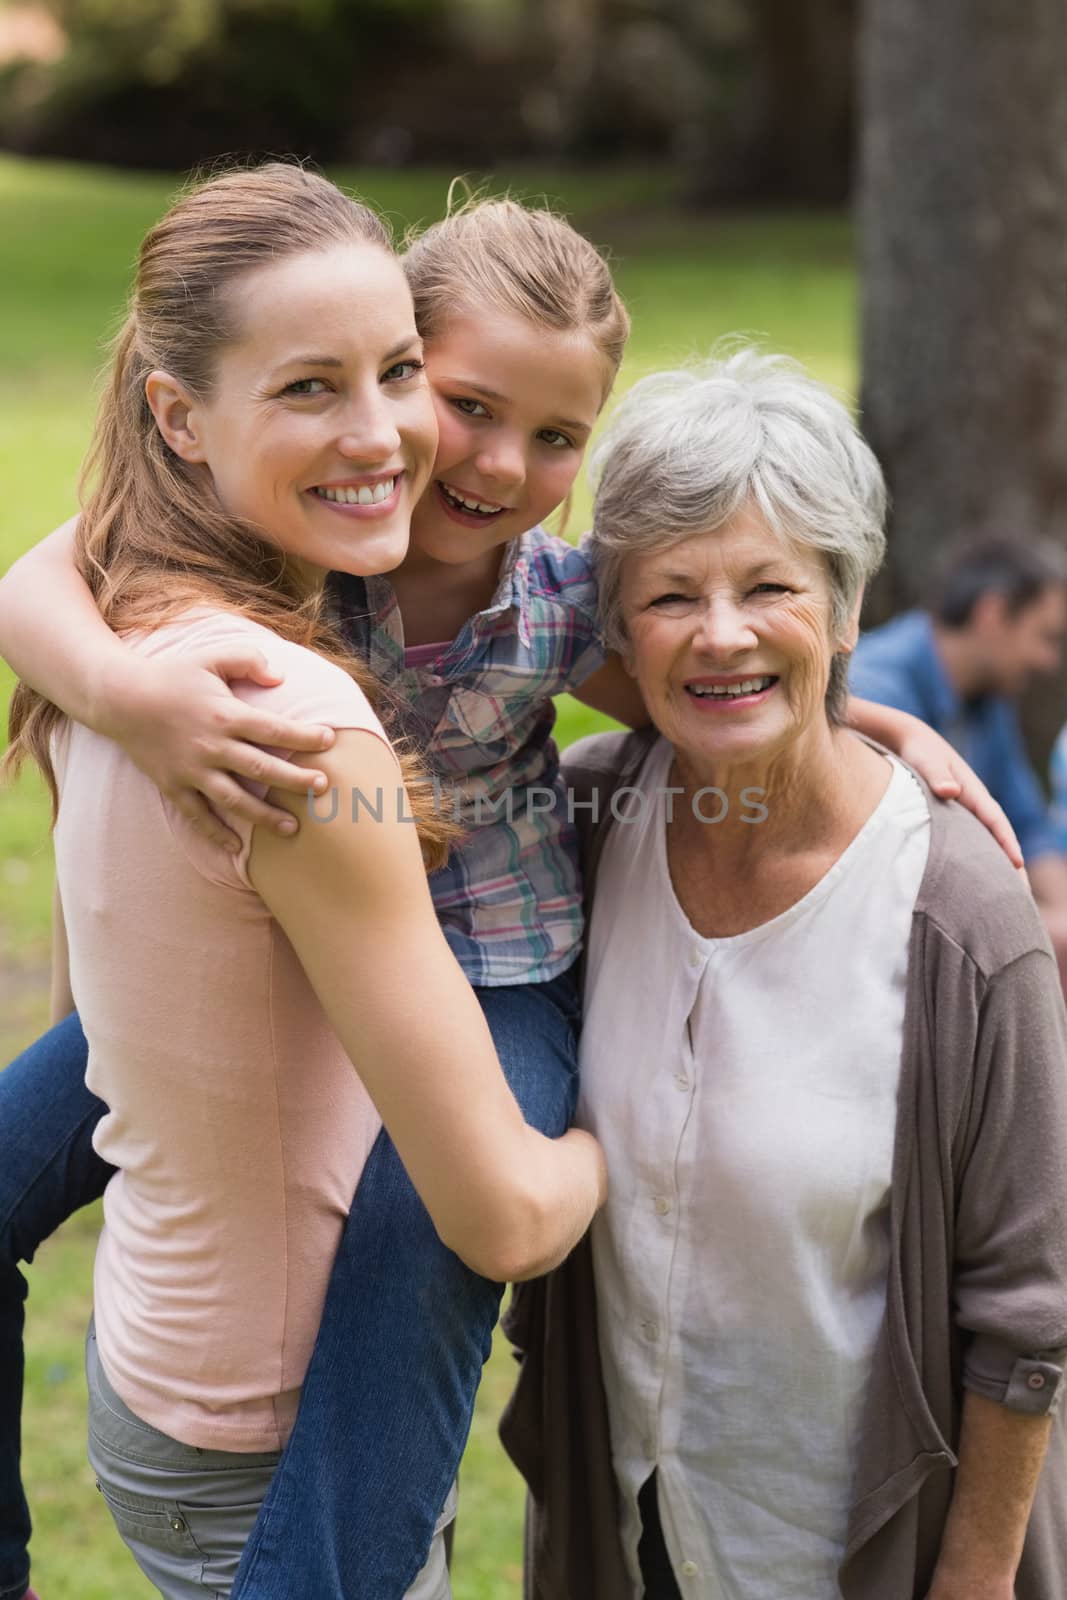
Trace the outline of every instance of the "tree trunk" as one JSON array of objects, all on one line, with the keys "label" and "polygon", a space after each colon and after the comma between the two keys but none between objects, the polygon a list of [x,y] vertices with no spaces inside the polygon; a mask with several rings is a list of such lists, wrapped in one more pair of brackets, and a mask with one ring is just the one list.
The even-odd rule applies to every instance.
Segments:
[{"label": "tree trunk", "polygon": [[688,191],[694,203],[708,205],[736,199],[813,204],[840,204],[848,197],[852,144],[857,0],[747,0],[740,12],[745,26],[731,49],[725,37],[711,52],[707,46],[710,13],[706,0],[677,1],[671,10],[689,52],[698,58],[702,42],[708,62],[703,107],[703,140],[693,140]]},{"label": "tree trunk", "polygon": [[[874,597],[874,619],[919,599],[932,565],[949,541],[993,532],[1054,537],[1067,545],[1067,293],[1067,5],[1061,0],[866,0],[860,42],[861,139],[859,200],[863,294],[862,407],[865,430],[885,467],[894,505],[888,569]],[[1038,708],[1039,757],[1067,711],[1063,685]]]}]

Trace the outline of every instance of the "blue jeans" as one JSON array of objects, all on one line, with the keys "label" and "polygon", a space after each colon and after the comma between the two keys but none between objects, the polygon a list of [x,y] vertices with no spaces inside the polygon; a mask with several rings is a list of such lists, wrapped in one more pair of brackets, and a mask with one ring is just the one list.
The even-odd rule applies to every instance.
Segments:
[{"label": "blue jeans", "polygon": [[[426,1559],[437,1519],[465,1447],[482,1366],[488,1354],[503,1287],[480,1278],[442,1245],[384,1132],[371,1151],[339,1248],[294,1430],[275,1474],[238,1572],[232,1600],[400,1600]],[[111,1170],[91,1149],[91,1134],[104,1109],[84,1086],[86,1047],[76,1016],[59,1024],[0,1074],[0,1600],[21,1595],[28,1580],[29,1517],[19,1472],[24,1280],[17,1269],[65,1218],[103,1192]],[[477,989],[505,1073],[529,1123],[552,1135],[564,1132],[573,1113],[576,1090],[577,988],[571,972],[544,984]]]},{"label": "blue jeans", "polygon": [[69,1016],[0,1073],[0,1600],[20,1599],[28,1583],[30,1519],[20,1475],[21,1419],[24,1371],[23,1334],[26,1285],[17,1263],[31,1261],[37,1247],[73,1212],[101,1195],[113,1170],[92,1150],[91,1135],[106,1108],[85,1086],[86,1044],[76,1015]]}]

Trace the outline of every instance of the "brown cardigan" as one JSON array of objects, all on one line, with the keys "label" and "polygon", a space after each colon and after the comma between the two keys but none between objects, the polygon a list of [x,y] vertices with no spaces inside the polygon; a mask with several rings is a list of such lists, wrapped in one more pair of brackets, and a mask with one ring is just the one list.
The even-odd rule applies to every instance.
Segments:
[{"label": "brown cardigan", "polygon": [[[969,1387],[1014,1409],[1038,1414],[1056,1407],[1067,1356],[1067,1025],[1057,970],[1035,907],[987,832],[960,807],[931,802],[931,847],[913,915],[891,1196],[891,1252],[886,1313],[873,1362],[840,1585],[845,1600],[925,1600],[952,1491],[963,1389]],[[519,1380],[500,1427],[505,1445],[529,1485],[526,1600],[624,1600],[634,1592],[621,1555],[606,1410],[598,1355],[591,1253],[587,1237],[564,1265],[546,1278],[518,1287],[505,1323],[521,1361]],[[1016,1584],[1017,1600],[1067,1600],[1067,1433],[1057,1417]],[[579,798],[598,801],[600,822],[582,810],[588,897],[610,824],[609,795],[633,778],[656,739],[647,732],[585,739],[566,756],[566,777]]]}]

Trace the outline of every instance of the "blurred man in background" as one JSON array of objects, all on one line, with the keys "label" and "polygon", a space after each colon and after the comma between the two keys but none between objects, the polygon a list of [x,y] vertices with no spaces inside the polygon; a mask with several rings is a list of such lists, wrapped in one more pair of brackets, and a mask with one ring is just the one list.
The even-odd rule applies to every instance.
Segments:
[{"label": "blurred man in background", "polygon": [[1067,740],[1063,734],[1057,747],[1062,785],[1060,806],[1051,812],[1024,746],[1016,704],[1034,676],[1059,670],[1067,624],[1067,554],[1054,545],[996,538],[963,547],[949,558],[935,587],[931,609],[910,611],[861,637],[850,671],[850,689],[855,695],[909,711],[946,736],[978,774],[1005,811],[1019,839],[1033,891],[1041,909],[1067,988]]}]

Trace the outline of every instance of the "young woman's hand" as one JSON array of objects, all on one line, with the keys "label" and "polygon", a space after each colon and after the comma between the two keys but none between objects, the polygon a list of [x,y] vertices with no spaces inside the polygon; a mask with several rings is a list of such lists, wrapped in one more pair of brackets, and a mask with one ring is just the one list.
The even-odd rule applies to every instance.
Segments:
[{"label": "young woman's hand", "polygon": [[206,652],[179,662],[138,661],[136,675],[123,671],[122,683],[105,690],[92,726],[120,744],[126,753],[205,838],[234,851],[241,845],[238,836],[225,826],[226,817],[240,817],[283,834],[295,833],[300,825],[293,815],[258,798],[238,780],[242,778],[269,788],[305,795],[326,788],[325,773],[291,764],[270,749],[309,754],[326,751],[335,742],[333,729],[290,721],[250,707],[230,691],[229,681],[243,679],[268,688],[282,681],[256,649]]}]

